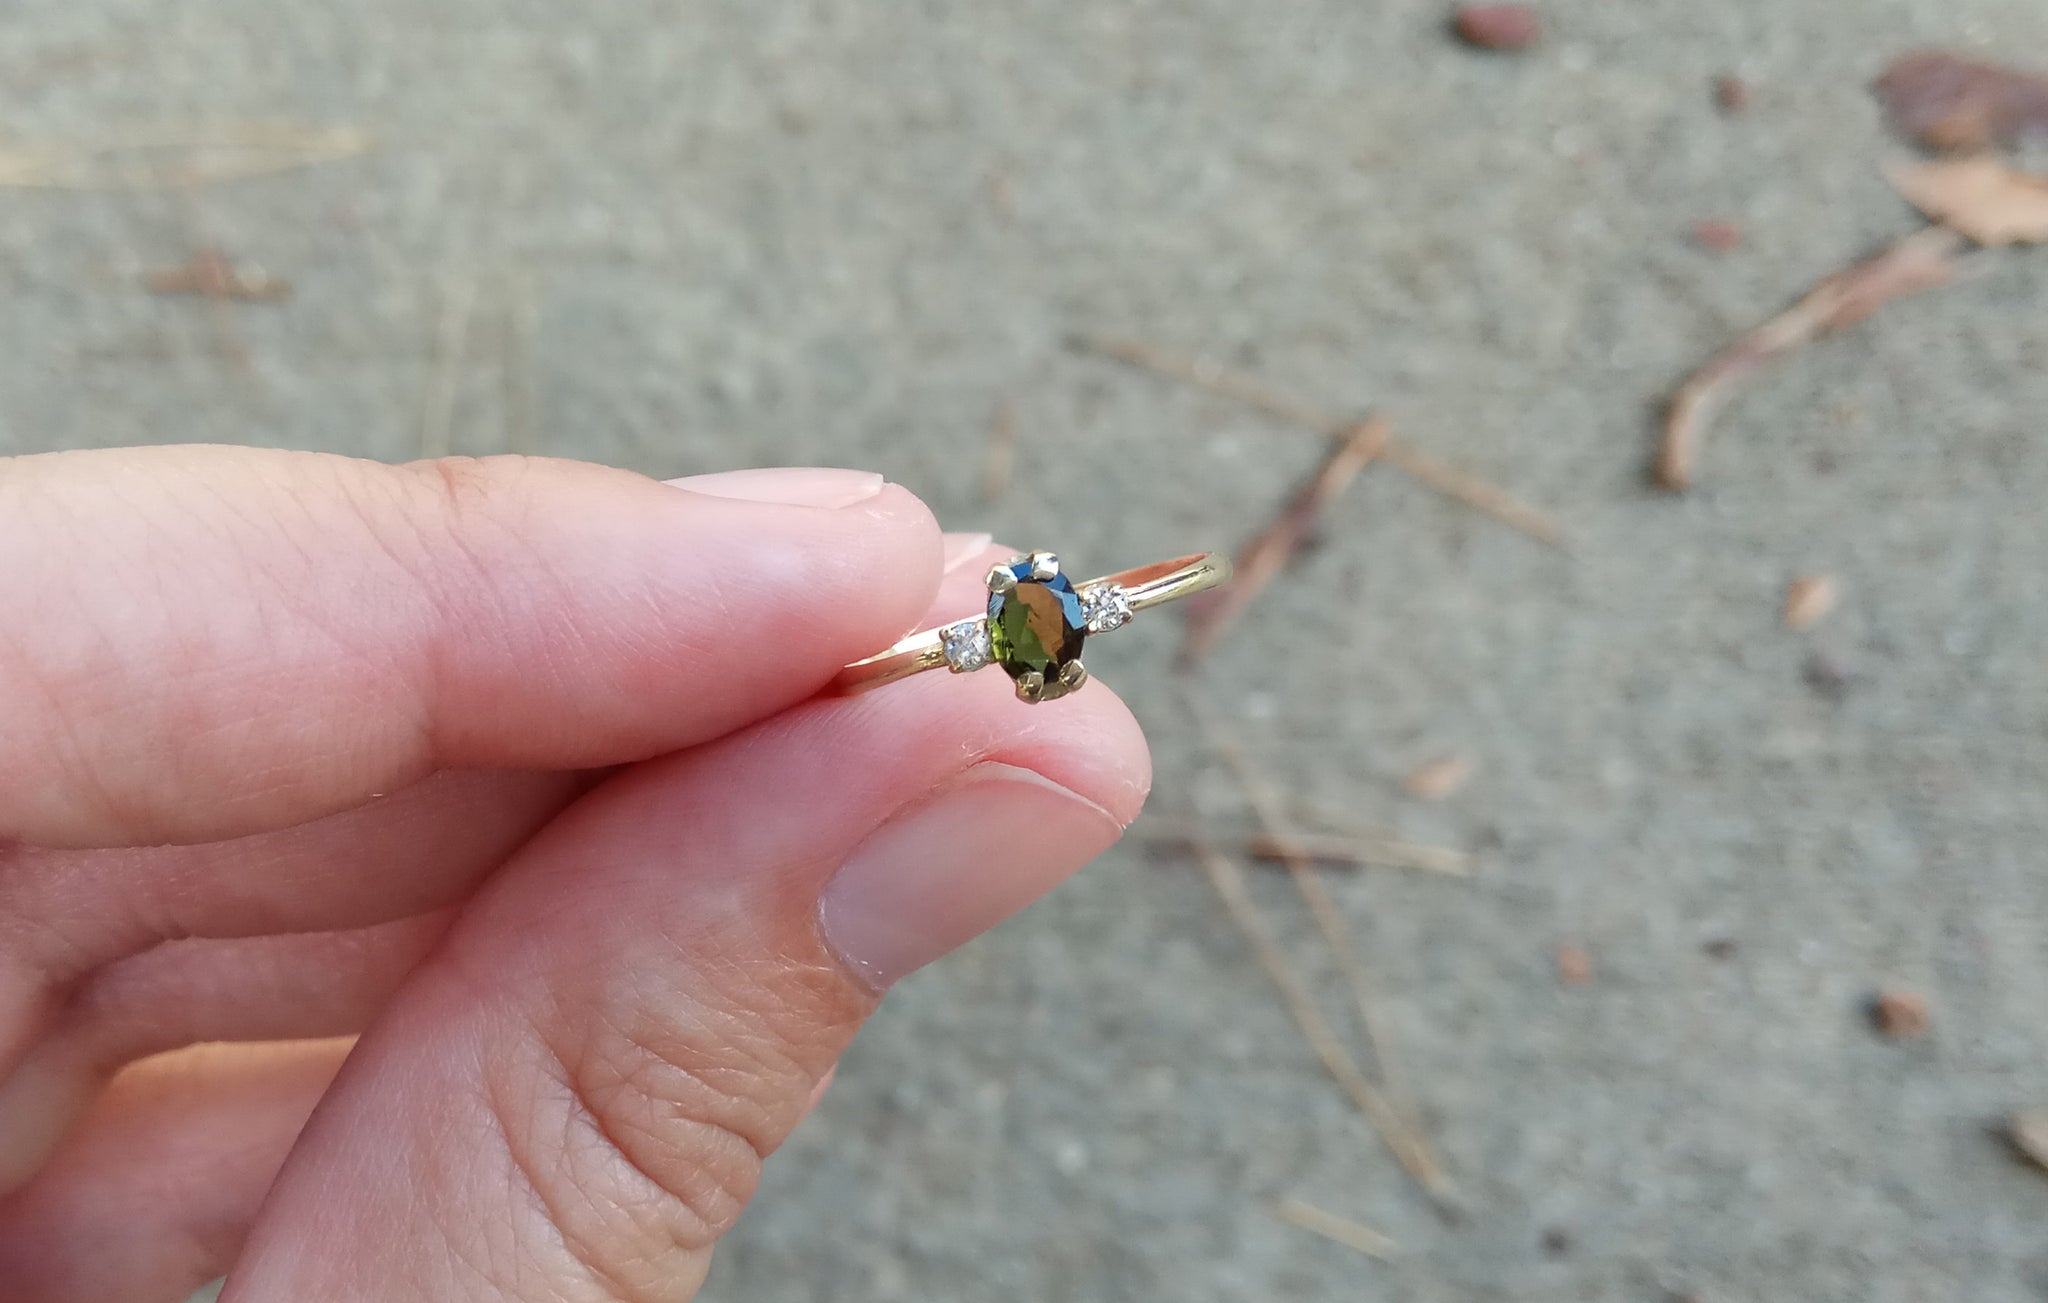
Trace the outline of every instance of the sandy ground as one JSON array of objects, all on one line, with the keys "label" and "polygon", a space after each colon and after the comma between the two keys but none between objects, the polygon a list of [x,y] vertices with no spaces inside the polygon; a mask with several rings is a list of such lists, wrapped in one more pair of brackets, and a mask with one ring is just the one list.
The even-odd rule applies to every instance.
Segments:
[{"label": "sandy ground", "polygon": [[[1993,255],[1969,282],[1897,308],[1762,379],[1722,423],[1692,497],[1657,497],[1643,485],[1655,402],[1693,364],[1813,279],[1914,226],[1877,171],[1898,153],[1865,87],[1892,55],[1926,42],[2005,52],[2048,51],[2040,0],[1569,0],[1548,5],[1549,39],[1523,58],[1476,55],[1445,39],[1441,1],[1139,4],[748,4],[27,0],[0,17],[0,86],[9,145],[50,149],[157,128],[293,122],[363,127],[379,141],[368,157],[178,194],[9,192],[0,208],[7,346],[0,353],[0,452],[204,438],[394,457],[528,448],[669,474],[754,462],[873,464],[923,493],[947,519],[1102,570],[1242,538],[1319,456],[1317,441],[1225,403],[1070,352],[1071,331],[1110,331],[1251,366],[1306,401],[1392,414],[1410,441],[1491,477],[1570,522],[1570,553],[1545,549],[1380,468],[1331,512],[1322,546],[1264,600],[1201,676],[1255,757],[1307,803],[1479,854],[1471,880],[1376,870],[1332,882],[1369,955],[1404,1069],[1469,1214],[1439,1220],[1326,1080],[1198,874],[1135,839],[1031,915],[906,985],[852,1052],[824,1109],[782,1156],[714,1273],[711,1299],[2007,1300],[2048,1296],[2048,1180],[2016,1163],[1990,1128],[2013,1107],[2048,1102],[2048,695],[2043,689],[2048,253]],[[1148,720],[1159,750],[1158,810],[1231,797],[1165,685],[1175,622],[1138,625],[1090,658]],[[221,305],[144,293],[139,276],[212,244],[294,282],[288,305]],[[1402,1246],[1384,1265],[1275,1221],[1270,1206],[1290,1195],[1373,1225]],[[1872,1035],[1861,1002],[1883,983],[1923,993],[1933,1028],[1907,1044]],[[1002,404],[1014,406],[1020,471],[1000,503],[981,501],[981,446]],[[1841,609],[1804,634],[1778,621],[1789,578],[1836,575]],[[1403,795],[1401,775],[1446,753],[1473,759],[1474,781],[1434,806]],[[1306,954],[1307,919],[1279,880],[1258,891]],[[1718,115],[1709,82],[1725,71],[1751,79],[1751,110]],[[1689,236],[1706,217],[1741,223],[1743,247],[1714,255]],[[1590,981],[1559,981],[1561,945],[1586,951]]]}]

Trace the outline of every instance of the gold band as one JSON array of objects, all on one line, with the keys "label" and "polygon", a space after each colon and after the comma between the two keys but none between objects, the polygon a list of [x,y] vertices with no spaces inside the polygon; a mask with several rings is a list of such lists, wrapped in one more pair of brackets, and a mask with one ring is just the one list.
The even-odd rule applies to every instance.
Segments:
[{"label": "gold band", "polygon": [[[1210,552],[1183,557],[1118,573],[1075,586],[1080,595],[1103,594],[1113,598],[1122,618],[1219,585],[1231,576],[1230,560]],[[986,615],[911,635],[883,652],[844,667],[832,682],[831,691],[848,694],[867,690],[929,670],[955,667],[946,647],[948,633],[970,636],[979,632],[985,641]],[[1107,632],[1124,622],[1120,618],[1091,632]]]}]

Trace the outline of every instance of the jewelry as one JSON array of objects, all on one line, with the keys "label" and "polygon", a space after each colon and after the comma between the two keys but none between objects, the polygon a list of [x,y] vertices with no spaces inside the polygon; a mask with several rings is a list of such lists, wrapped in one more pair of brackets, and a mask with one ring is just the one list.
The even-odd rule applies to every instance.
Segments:
[{"label": "jewelry", "polygon": [[1139,611],[1225,583],[1231,574],[1230,562],[1215,554],[1193,555],[1134,569],[1076,586],[1061,571],[1058,557],[1042,550],[993,567],[987,576],[987,614],[912,635],[879,654],[844,667],[831,686],[841,693],[859,692],[942,666],[963,674],[997,663],[1012,677],[1018,697],[1029,704],[1055,700],[1080,688],[1088,678],[1080,658],[1086,637],[1123,627]]}]

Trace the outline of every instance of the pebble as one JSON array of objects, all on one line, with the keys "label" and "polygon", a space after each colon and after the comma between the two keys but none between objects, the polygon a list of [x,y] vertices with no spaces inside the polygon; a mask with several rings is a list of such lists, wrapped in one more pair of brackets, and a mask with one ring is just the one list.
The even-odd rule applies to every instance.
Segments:
[{"label": "pebble", "polygon": [[1928,1029],[1929,1015],[1924,998],[1911,991],[1892,989],[1879,992],[1872,1003],[1872,1019],[1880,1033],[1891,1039],[1909,1039],[1923,1034]]},{"label": "pebble", "polygon": [[1541,22],[1535,8],[1522,4],[1466,4],[1457,10],[1454,22],[1455,31],[1462,40],[1478,48],[1500,51],[1519,51],[1533,45],[1541,36]]}]

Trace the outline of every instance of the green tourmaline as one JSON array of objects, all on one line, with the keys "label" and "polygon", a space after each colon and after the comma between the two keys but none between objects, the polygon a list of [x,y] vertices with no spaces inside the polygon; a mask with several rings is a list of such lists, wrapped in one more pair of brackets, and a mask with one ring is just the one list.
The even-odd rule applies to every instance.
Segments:
[{"label": "green tourmaline", "polygon": [[1031,562],[1026,558],[1005,567],[1017,580],[1015,588],[1006,593],[991,593],[988,606],[988,626],[993,657],[1014,680],[1036,671],[1049,682],[1056,680],[1062,668],[1080,658],[1087,631],[1080,601],[1070,581],[1062,574],[1047,580],[1031,578]]}]

